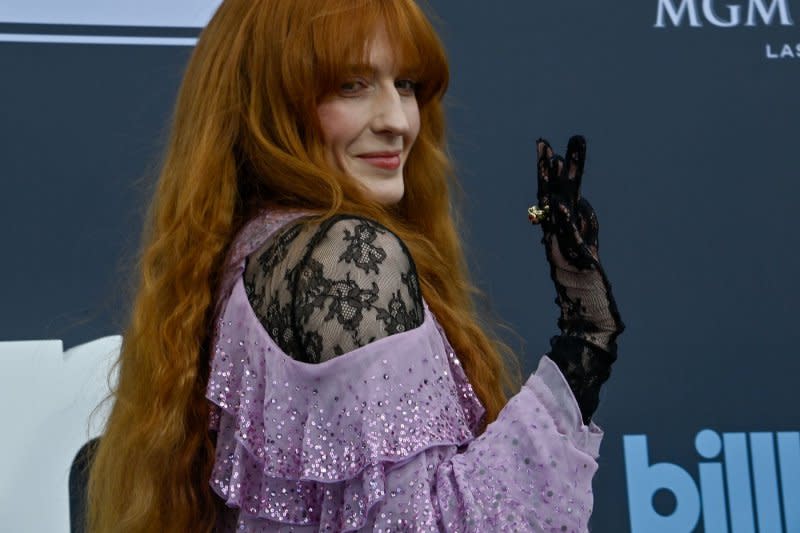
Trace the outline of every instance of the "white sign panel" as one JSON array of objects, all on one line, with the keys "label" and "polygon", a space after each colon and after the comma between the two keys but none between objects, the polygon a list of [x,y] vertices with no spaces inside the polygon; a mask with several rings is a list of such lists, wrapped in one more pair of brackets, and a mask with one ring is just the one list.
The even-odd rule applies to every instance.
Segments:
[{"label": "white sign panel", "polygon": [[78,450],[90,439],[99,435],[108,414],[109,403],[103,404],[92,419],[91,414],[109,392],[108,381],[111,365],[118,355],[121,343],[121,336],[105,337],[64,352],[61,340],[0,342],[0,413],[4,428],[0,459],[0,530],[17,533],[68,533],[70,528],[68,483],[71,464]]},{"label": "white sign panel", "polygon": [[[163,28],[202,28],[206,25],[219,5],[221,0],[83,0],[3,0],[0,4],[0,24],[32,24],[45,28],[40,30],[15,32],[11,31],[0,32],[0,42],[79,43],[88,44],[194,46],[197,40],[192,37],[160,35],[156,36],[126,35],[118,31],[110,32],[108,27]],[[64,30],[63,25],[98,27],[95,33],[82,31],[77,34],[70,34]]]},{"label": "white sign panel", "polygon": [[0,23],[53,24],[123,26],[183,27],[205,27],[222,0],[31,0],[3,0],[0,4]]}]

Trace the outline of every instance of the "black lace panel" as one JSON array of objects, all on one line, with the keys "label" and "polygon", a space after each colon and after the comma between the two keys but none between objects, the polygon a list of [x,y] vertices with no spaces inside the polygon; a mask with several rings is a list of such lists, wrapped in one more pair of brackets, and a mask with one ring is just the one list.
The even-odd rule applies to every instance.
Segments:
[{"label": "black lace panel", "polygon": [[286,353],[296,359],[311,363],[321,362],[363,346],[375,340],[418,327],[423,322],[423,308],[418,279],[413,261],[404,245],[396,235],[377,223],[363,218],[342,215],[318,224],[302,220],[284,229],[248,258],[244,278],[245,288],[251,305],[270,336]]},{"label": "black lace panel", "polygon": [[574,394],[582,415],[585,425],[590,422],[598,406],[601,387],[610,377],[611,367],[617,357],[615,345],[612,352],[605,351],[581,338],[568,335],[562,335],[551,338],[551,351],[547,354],[559,367]]}]

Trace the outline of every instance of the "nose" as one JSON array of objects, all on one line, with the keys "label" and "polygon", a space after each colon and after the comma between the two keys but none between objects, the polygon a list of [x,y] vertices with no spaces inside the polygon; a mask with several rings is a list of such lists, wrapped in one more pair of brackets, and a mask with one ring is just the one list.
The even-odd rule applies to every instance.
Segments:
[{"label": "nose", "polygon": [[375,101],[373,112],[372,129],[376,134],[405,135],[409,130],[409,122],[406,110],[401,95],[392,83],[392,86],[382,89]]}]

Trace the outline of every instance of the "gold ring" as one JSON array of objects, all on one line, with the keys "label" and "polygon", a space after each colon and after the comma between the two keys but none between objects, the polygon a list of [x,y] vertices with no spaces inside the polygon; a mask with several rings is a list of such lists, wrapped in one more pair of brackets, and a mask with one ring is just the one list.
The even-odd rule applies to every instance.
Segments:
[{"label": "gold ring", "polygon": [[547,205],[540,207],[537,204],[528,208],[528,217],[532,224],[539,224],[545,217],[549,210],[549,206]]}]

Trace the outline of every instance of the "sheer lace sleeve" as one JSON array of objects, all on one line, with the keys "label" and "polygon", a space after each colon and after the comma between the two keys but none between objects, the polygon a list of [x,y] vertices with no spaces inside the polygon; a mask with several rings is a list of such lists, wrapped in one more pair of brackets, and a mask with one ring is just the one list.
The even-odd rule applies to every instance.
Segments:
[{"label": "sheer lace sleeve", "polygon": [[302,221],[288,227],[248,258],[244,279],[248,299],[262,324],[273,339],[286,353],[298,360],[311,363],[322,362],[384,337],[418,327],[423,321],[422,299],[414,263],[402,241],[388,229],[373,221],[353,216],[341,215],[319,224]]},{"label": "sheer lace sleeve", "polygon": [[542,139],[537,140],[538,164],[538,191],[539,213],[532,213],[531,221],[541,224],[545,249],[557,295],[556,301],[561,311],[558,323],[561,335],[551,340],[552,350],[548,355],[561,369],[579,404],[584,421],[587,425],[597,407],[601,385],[610,377],[611,367],[617,357],[617,337],[625,330],[608,279],[599,259],[599,225],[595,211],[580,191],[586,155],[586,140],[579,135],[569,139],[565,160],[554,153],[548,142]]}]

